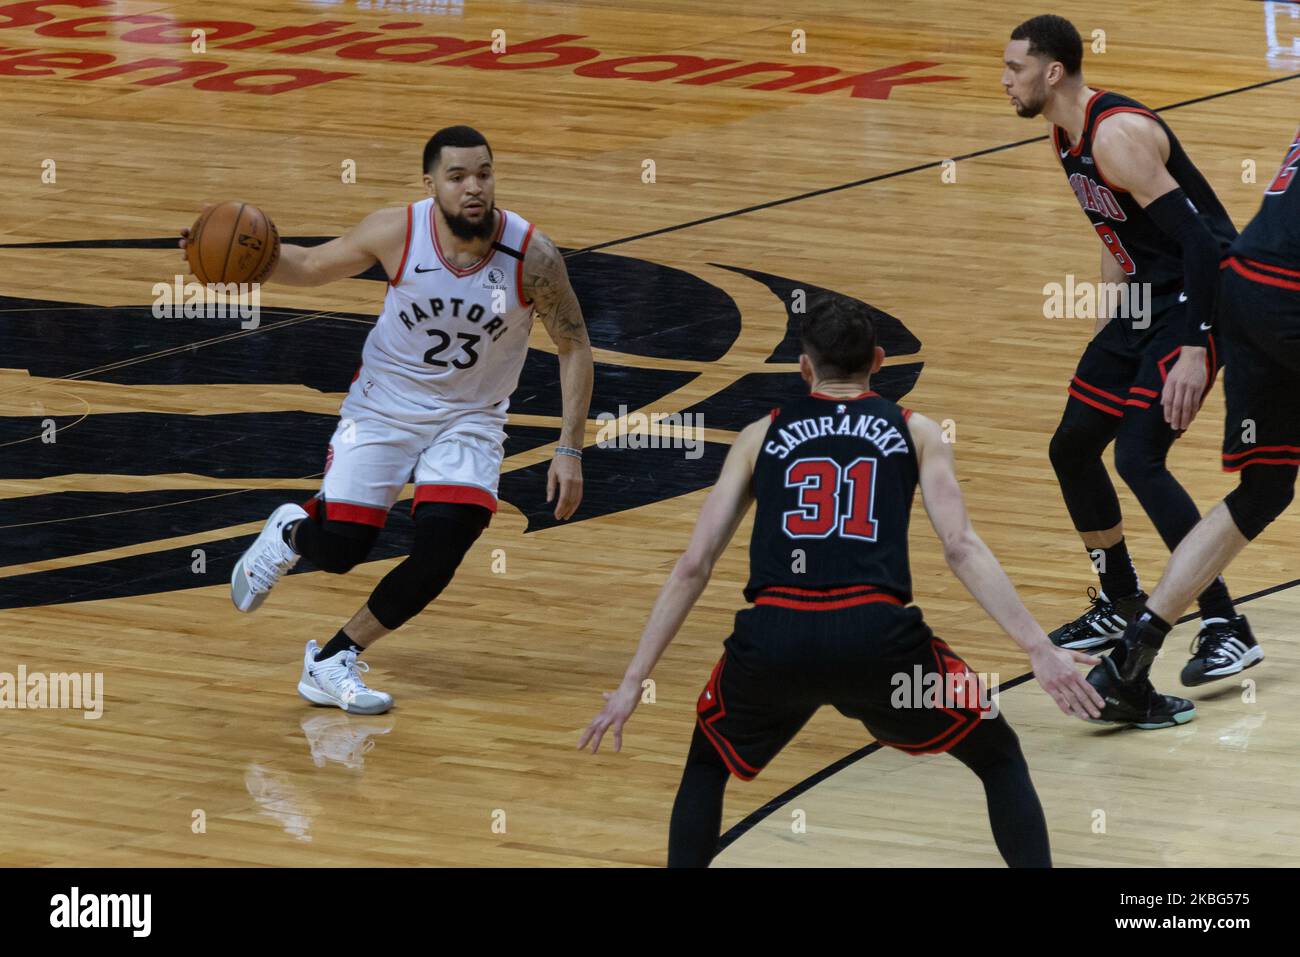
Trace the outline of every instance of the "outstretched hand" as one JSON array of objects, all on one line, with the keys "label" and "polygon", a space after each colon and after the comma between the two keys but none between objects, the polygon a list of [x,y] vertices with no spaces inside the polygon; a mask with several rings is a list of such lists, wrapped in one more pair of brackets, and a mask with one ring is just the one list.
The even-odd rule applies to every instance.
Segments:
[{"label": "outstretched hand", "polygon": [[1100,663],[1100,659],[1082,652],[1059,648],[1047,643],[1030,656],[1035,677],[1039,683],[1065,714],[1085,719],[1098,717],[1105,703],[1099,693],[1086,681],[1085,676],[1075,668],[1076,664],[1096,665]]},{"label": "outstretched hand", "polygon": [[620,751],[622,743],[622,728],[639,703],[641,689],[637,686],[630,686],[623,684],[616,692],[604,692],[605,706],[582,733],[577,748],[582,751],[591,742],[591,753],[596,754],[605,732],[612,728],[614,736],[614,751]]}]

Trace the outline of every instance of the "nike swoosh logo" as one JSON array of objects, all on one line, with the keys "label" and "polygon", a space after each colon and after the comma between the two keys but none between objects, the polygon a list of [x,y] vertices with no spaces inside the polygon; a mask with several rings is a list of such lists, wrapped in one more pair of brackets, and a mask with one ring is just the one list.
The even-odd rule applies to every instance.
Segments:
[{"label": "nike swoosh logo", "polygon": [[416,265],[413,270],[417,273],[426,273],[434,271],[439,271],[442,267],[434,267],[426,269]]},{"label": "nike swoosh logo", "polygon": [[1210,331],[1212,328],[1212,326],[1203,322],[1200,326],[1201,331]]}]

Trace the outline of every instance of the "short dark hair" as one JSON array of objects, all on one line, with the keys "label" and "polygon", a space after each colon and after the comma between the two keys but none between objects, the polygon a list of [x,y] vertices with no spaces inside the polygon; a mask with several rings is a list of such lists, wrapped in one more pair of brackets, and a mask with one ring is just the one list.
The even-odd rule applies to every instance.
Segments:
[{"label": "short dark hair", "polygon": [[845,297],[836,297],[823,306],[810,311],[801,322],[800,336],[802,349],[810,358],[816,373],[823,377],[846,377],[869,372],[874,358],[877,339],[869,308],[865,303]]},{"label": "short dark hair", "polygon": [[1017,26],[1010,35],[1010,40],[1028,40],[1030,53],[1061,63],[1067,75],[1076,76],[1080,73],[1083,56],[1083,44],[1079,33],[1070,21],[1057,15],[1045,14],[1029,19]]},{"label": "short dark hair", "polygon": [[462,125],[443,128],[435,133],[426,144],[423,155],[423,171],[430,175],[436,167],[442,149],[446,147],[471,147],[482,146],[487,148],[489,157],[492,158],[492,150],[485,137],[474,128]]}]

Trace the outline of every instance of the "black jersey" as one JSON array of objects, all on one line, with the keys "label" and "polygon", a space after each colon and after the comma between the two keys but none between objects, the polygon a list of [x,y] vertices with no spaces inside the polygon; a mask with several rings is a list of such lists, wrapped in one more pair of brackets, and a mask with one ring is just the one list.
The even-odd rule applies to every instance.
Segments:
[{"label": "black jersey", "polygon": [[757,502],[750,548],[750,578],[744,594],[749,602],[764,588],[821,590],[865,584],[877,587],[906,602],[912,601],[908,540],[910,512],[919,475],[907,419],[911,412],[871,391],[854,398],[832,398],[814,392],[774,411],[754,468],[752,488]]},{"label": "black jersey", "polygon": [[1165,169],[1181,187],[1224,253],[1237,234],[1230,218],[1205,178],[1190,160],[1172,131],[1159,116],[1133,99],[1111,92],[1098,90],[1087,103],[1083,130],[1078,143],[1071,144],[1066,130],[1054,125],[1051,137],[1073,190],[1087,217],[1112,255],[1123,269],[1129,282],[1149,283],[1152,296],[1179,291],[1183,284],[1184,271],[1181,245],[1160,228],[1128,191],[1109,183],[1097,165],[1092,152],[1092,138],[1097,125],[1108,115],[1124,112],[1139,113],[1153,118],[1166,133],[1171,148]]},{"label": "black jersey", "polygon": [[1300,132],[1299,130],[1284,159],[1280,170],[1267,189],[1260,209],[1231,248],[1231,254],[1265,263],[1294,270],[1300,269],[1300,186],[1294,185],[1300,160]]}]

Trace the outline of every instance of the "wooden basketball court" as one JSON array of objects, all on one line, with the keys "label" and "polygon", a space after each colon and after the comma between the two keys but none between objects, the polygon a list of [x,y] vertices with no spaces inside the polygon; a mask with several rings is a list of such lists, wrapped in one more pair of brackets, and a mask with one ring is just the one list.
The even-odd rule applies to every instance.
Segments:
[{"label": "wooden basketball court", "polygon": [[[748,521],[656,675],[655,698],[629,722],[623,753],[579,754],[577,736],[614,687],[734,433],[798,388],[788,334],[793,290],[861,299],[890,317],[896,349],[879,378],[908,405],[955,429],[958,468],[975,524],[1047,629],[1079,614],[1093,577],[1061,501],[1046,449],[1092,320],[1044,318],[1045,285],[1097,279],[1098,247],[1046,142],[1044,121],[1018,119],[998,84],[1006,35],[1038,5],[862,2],[754,0],[737,13],[688,2],[322,2],[285,5],[68,1],[0,5],[0,343],[0,673],[102,673],[102,717],[68,709],[0,710],[0,863],[8,865],[659,865],[698,696],[742,598]],[[231,564],[276,504],[315,492],[335,415],[383,290],[375,279],[263,291],[261,321],[154,318],[149,307],[180,267],[175,237],[205,202],[241,198],[265,208],[286,240],[336,236],[375,208],[420,199],[420,149],[436,128],[462,123],[482,129],[496,152],[497,203],[532,220],[563,248],[591,330],[598,372],[587,445],[596,443],[597,414],[703,414],[702,455],[675,448],[589,450],[586,501],[571,523],[547,522],[543,479],[561,423],[552,346],[541,328],[512,412],[500,511],[446,592],[421,616],[367,653],[370,683],[396,696],[396,710],[373,719],[310,707],[294,693],[305,641],[331,637],[403,552],[411,523],[396,507],[374,559],[344,576],[290,575],[255,616],[236,614],[227,589]],[[1111,731],[1064,718],[1031,680],[1000,696],[1034,770],[1059,865],[1295,865],[1299,658],[1300,510],[1292,509],[1229,569],[1267,660],[1238,679],[1191,690],[1198,719],[1168,732]],[[1240,227],[1249,220],[1296,124],[1300,6],[1239,1],[1158,4],[1057,4],[1102,51],[1085,53],[1085,77],[1159,107]],[[729,785],[720,865],[997,865],[979,785],[956,761],[871,750],[861,727],[826,709],[754,783]],[[920,513],[911,542],[918,605],[973,668],[1012,683],[1028,664],[949,573]],[[1236,483],[1217,468],[1224,406],[1218,386],[1170,463],[1205,511]],[[1120,488],[1134,559],[1150,588],[1168,555],[1127,489]],[[1154,677],[1172,693],[1195,625],[1174,633]],[[485,55],[499,29],[514,60]]]}]

